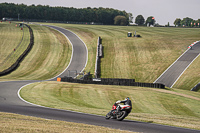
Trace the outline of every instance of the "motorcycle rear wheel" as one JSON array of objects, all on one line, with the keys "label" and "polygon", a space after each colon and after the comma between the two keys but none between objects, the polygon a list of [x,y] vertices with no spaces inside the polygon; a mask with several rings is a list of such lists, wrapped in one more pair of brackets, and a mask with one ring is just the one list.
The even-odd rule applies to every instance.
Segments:
[{"label": "motorcycle rear wheel", "polygon": [[127,115],[127,112],[126,111],[122,111],[118,114],[117,115],[117,119],[118,121],[122,121]]}]

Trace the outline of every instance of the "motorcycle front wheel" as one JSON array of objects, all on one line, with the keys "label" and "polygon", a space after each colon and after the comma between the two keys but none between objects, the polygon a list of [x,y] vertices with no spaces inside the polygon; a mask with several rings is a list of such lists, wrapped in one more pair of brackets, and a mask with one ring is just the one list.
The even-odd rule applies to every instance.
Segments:
[{"label": "motorcycle front wheel", "polygon": [[122,121],[127,115],[127,112],[126,111],[122,111],[118,114],[117,115],[117,119],[118,121]]},{"label": "motorcycle front wheel", "polygon": [[110,119],[111,117],[110,112],[106,115],[105,119]]}]

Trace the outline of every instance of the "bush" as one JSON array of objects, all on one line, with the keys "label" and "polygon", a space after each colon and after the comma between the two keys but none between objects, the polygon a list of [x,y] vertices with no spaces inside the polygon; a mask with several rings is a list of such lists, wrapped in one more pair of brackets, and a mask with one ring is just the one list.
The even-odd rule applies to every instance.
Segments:
[{"label": "bush", "polygon": [[117,25],[127,25],[128,23],[127,18],[124,16],[118,15],[120,16],[116,16],[114,19],[114,24]]}]

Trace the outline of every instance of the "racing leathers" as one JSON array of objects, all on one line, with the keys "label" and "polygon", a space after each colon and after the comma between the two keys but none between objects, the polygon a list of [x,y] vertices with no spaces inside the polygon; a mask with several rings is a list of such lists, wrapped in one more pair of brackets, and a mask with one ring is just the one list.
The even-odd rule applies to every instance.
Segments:
[{"label": "racing leathers", "polygon": [[[128,115],[131,111],[132,109],[132,103],[130,99],[126,99],[122,101],[120,101],[120,103],[124,103],[124,105],[129,105],[131,108],[128,110],[127,111]],[[118,105],[117,110],[118,113],[120,109],[120,108]]]}]

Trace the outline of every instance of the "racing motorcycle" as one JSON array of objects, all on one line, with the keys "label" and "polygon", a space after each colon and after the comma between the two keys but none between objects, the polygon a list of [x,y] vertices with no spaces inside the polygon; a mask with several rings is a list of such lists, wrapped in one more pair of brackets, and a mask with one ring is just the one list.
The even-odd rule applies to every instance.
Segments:
[{"label": "racing motorcycle", "polygon": [[109,118],[114,119],[118,119],[116,120],[121,121],[126,117],[127,117],[131,109],[131,106],[127,105],[122,105],[118,104],[121,102],[119,101],[118,101],[112,106],[112,110],[111,111],[107,113],[106,118],[107,119],[111,119]]}]

